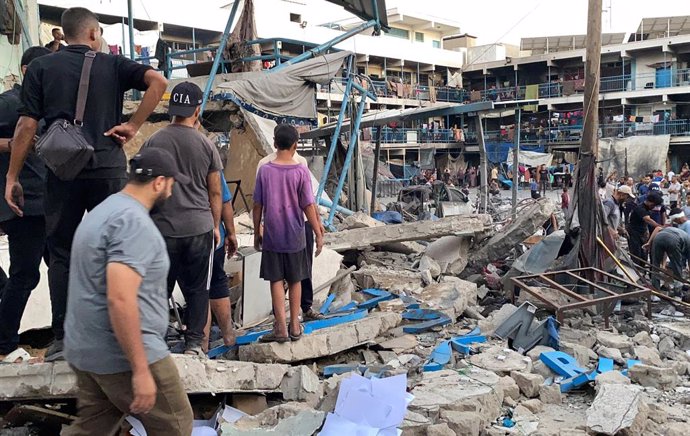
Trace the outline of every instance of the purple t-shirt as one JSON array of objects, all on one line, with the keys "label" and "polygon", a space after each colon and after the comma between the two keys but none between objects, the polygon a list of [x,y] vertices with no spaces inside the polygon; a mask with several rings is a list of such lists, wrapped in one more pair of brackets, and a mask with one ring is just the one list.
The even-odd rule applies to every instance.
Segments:
[{"label": "purple t-shirt", "polygon": [[263,250],[284,253],[295,253],[304,249],[306,245],[303,210],[314,203],[314,197],[312,192],[311,179],[308,169],[301,165],[281,165],[271,162],[259,168],[253,198],[254,202],[263,206],[264,223],[263,242]]}]

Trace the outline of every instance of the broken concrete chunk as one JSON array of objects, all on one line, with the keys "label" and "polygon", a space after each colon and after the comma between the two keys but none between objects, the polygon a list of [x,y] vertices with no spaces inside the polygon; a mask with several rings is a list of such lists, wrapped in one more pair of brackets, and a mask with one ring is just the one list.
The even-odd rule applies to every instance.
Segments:
[{"label": "broken concrete chunk", "polygon": [[509,374],[516,382],[521,392],[528,398],[534,398],[539,395],[540,389],[544,382],[544,378],[537,374],[528,373],[526,372],[513,371]]},{"label": "broken concrete chunk", "polygon": [[657,345],[658,350],[661,356],[667,358],[675,350],[676,346],[674,340],[670,336],[666,336],[662,339],[661,339]]},{"label": "broken concrete chunk", "polygon": [[499,378],[495,373],[478,369],[471,369],[468,375],[463,375],[453,370],[444,370],[432,372],[424,372],[422,380],[411,392],[415,398],[409,405],[410,410],[428,417],[438,416],[439,410],[475,412],[481,429],[500,415],[502,400],[502,392],[496,388]]},{"label": "broken concrete chunk", "polygon": [[425,307],[442,312],[453,320],[461,316],[467,307],[476,304],[476,284],[458,279],[450,282],[434,283],[428,286],[419,294],[419,298]]},{"label": "broken concrete chunk", "polygon": [[622,355],[620,350],[616,348],[605,347],[601,346],[597,350],[598,355],[605,358],[613,359],[617,363],[623,365],[625,362]]},{"label": "broken concrete chunk", "polygon": [[645,427],[648,414],[648,407],[642,398],[642,388],[635,386],[628,386],[616,384],[602,385],[594,401],[587,412],[587,431],[597,434],[633,436],[634,435],[642,435]]},{"label": "broken concrete chunk", "polygon": [[429,244],[425,251],[425,255],[435,260],[438,264],[442,273],[457,275],[463,272],[468,262],[469,252],[471,245],[471,240],[467,238],[455,236],[445,236]]},{"label": "broken concrete chunk", "polygon": [[385,226],[386,224],[382,222],[375,219],[367,214],[363,212],[355,212],[355,213],[345,218],[342,223],[338,227],[339,231],[364,228],[379,227]]},{"label": "broken concrete chunk", "polygon": [[399,293],[404,292],[410,294],[419,294],[423,288],[423,284],[419,273],[403,270],[393,270],[386,268],[371,266],[364,266],[352,274],[361,289],[374,288],[384,289],[392,292]]},{"label": "broken concrete chunk", "polygon": [[259,394],[232,394],[232,406],[237,409],[249,415],[256,415],[262,412],[268,408],[267,403],[266,396]]},{"label": "broken concrete chunk", "polygon": [[324,412],[303,408],[299,405],[295,406],[291,402],[268,409],[257,416],[243,417],[235,423],[226,423],[222,424],[219,434],[223,436],[268,436],[272,435],[293,436],[313,436],[322,425],[326,416]]},{"label": "broken concrete chunk", "polygon": [[470,266],[477,268],[484,268],[487,264],[506,257],[510,254],[514,247],[521,243],[528,237],[533,235],[555,211],[555,207],[554,203],[546,199],[534,203],[521,212],[517,219],[492,237],[478,250],[472,254],[470,261]]},{"label": "broken concrete chunk", "polygon": [[628,372],[630,379],[634,382],[646,387],[652,387],[663,390],[670,390],[675,388],[679,384],[678,375],[674,368],[664,368],[642,364],[638,364],[629,369]]},{"label": "broken concrete chunk", "polygon": [[552,348],[547,346],[540,345],[537,345],[525,354],[534,362],[539,361],[542,352],[549,352],[556,351]]},{"label": "broken concrete chunk", "polygon": [[630,379],[618,371],[607,371],[596,376],[595,381],[597,392],[602,385],[611,384],[617,384],[630,385],[631,383]]},{"label": "broken concrete chunk", "polygon": [[500,375],[508,375],[514,371],[523,371],[527,372],[531,371],[532,367],[531,361],[527,358],[516,352],[501,345],[497,345],[481,351],[481,353],[473,355],[469,359],[472,364],[483,369],[494,372]]},{"label": "broken concrete chunk", "polygon": [[501,389],[503,393],[505,400],[506,396],[515,400],[519,399],[520,391],[518,386],[514,379],[509,376],[504,376],[499,379],[498,385]]},{"label": "broken concrete chunk", "polygon": [[441,268],[437,262],[433,259],[427,255],[423,255],[420,260],[419,264],[418,269],[421,272],[425,271],[429,271],[431,277],[435,279],[439,277],[442,272]]},{"label": "broken concrete chunk", "polygon": [[641,346],[635,346],[633,351],[635,356],[639,360],[644,364],[655,366],[663,366],[663,364],[656,348],[646,347],[648,346],[639,345]]},{"label": "broken concrete chunk", "polygon": [[305,334],[300,340],[286,343],[254,343],[240,347],[239,352],[240,360],[256,362],[275,362],[286,363],[303,361],[333,355],[348,349],[353,348],[372,340],[399,324],[401,320],[400,314],[388,312],[373,312],[363,319],[316,331],[310,334]]},{"label": "broken concrete chunk", "polygon": [[652,348],[655,347],[655,344],[651,337],[649,333],[645,331],[640,331],[633,337],[633,341],[635,344],[644,346]]},{"label": "broken concrete chunk", "polygon": [[591,348],[588,348],[579,344],[575,344],[563,341],[561,341],[559,345],[560,350],[574,357],[581,366],[585,367],[589,365],[590,360],[596,360],[598,356]]},{"label": "broken concrete chunk", "polygon": [[469,436],[479,436],[480,430],[481,417],[477,416],[477,412],[465,412],[442,410],[440,416],[440,418],[448,424],[448,427],[458,435]]},{"label": "broken concrete chunk", "polygon": [[437,424],[430,426],[426,429],[426,436],[455,436],[458,434],[450,428],[445,422],[441,424]]},{"label": "broken concrete chunk", "polygon": [[543,404],[561,404],[562,402],[563,396],[560,389],[560,386],[556,384],[549,385],[543,385],[540,387],[539,398]]},{"label": "broken concrete chunk", "polygon": [[632,341],[626,336],[604,331],[599,331],[596,336],[596,340],[603,346],[609,348],[614,348],[619,350],[623,353],[628,352],[628,353],[632,352]]},{"label": "broken concrete chunk", "polygon": [[409,350],[414,349],[418,344],[416,336],[411,334],[407,334],[402,336],[388,340],[379,344],[383,348],[388,350],[392,350],[396,353],[402,353]]},{"label": "broken concrete chunk", "polygon": [[543,404],[539,399],[533,398],[535,399],[530,399],[522,402],[521,405],[525,407],[533,413],[536,414],[542,411],[543,409]]},{"label": "broken concrete chunk", "polygon": [[355,249],[360,250],[372,246],[397,242],[435,239],[444,236],[450,235],[472,237],[485,233],[485,225],[492,223],[489,215],[466,215],[445,217],[435,221],[420,221],[379,227],[361,228],[325,234],[324,240],[325,246],[338,252]]}]

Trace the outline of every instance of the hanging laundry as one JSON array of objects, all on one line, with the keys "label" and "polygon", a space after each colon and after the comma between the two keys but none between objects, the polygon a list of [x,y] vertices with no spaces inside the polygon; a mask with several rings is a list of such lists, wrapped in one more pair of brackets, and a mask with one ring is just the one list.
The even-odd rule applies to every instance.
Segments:
[{"label": "hanging laundry", "polygon": [[[527,100],[537,100],[539,96],[539,85],[538,84],[534,85],[526,85],[525,98]],[[528,105],[523,108],[524,111],[529,112],[536,112],[538,108],[538,105]]]},{"label": "hanging laundry", "polygon": [[624,120],[624,116],[622,115],[617,115],[613,116],[613,121],[616,122],[623,122]]},{"label": "hanging laundry", "polygon": [[575,82],[573,81],[566,81],[564,82],[563,83],[563,95],[567,96],[575,94]]},{"label": "hanging laundry", "polygon": [[429,100],[431,103],[435,103],[436,101],[436,88],[432,85],[433,86],[429,86]]}]

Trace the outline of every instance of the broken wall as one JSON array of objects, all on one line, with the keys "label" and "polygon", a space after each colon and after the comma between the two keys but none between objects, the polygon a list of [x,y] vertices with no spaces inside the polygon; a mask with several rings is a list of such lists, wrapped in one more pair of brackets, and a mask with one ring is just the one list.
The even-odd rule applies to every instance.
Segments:
[{"label": "broken wall", "polygon": [[625,174],[627,161],[627,173],[636,179],[657,169],[665,169],[669,147],[670,135],[656,135],[652,136],[637,136],[622,138],[599,138],[599,154],[597,158],[606,175],[615,171],[619,174]]}]

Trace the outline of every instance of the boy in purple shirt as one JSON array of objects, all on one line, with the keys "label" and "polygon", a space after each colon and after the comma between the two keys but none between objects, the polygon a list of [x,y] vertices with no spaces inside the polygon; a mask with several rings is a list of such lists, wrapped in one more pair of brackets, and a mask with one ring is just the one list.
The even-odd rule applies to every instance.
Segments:
[{"label": "boy in purple shirt", "polygon": [[[301,294],[301,281],[309,276],[308,264],[305,251],[306,241],[303,216],[305,215],[314,230],[316,246],[316,257],[320,254],[323,244],[323,236],[319,219],[315,211],[309,170],[292,159],[297,149],[298,132],[292,125],[282,124],[275,129],[275,146],[277,150],[277,156],[275,160],[261,167],[258,172],[253,199],[254,200],[253,217],[255,229],[260,229],[262,218],[264,222],[263,237],[259,231],[255,234],[255,248],[262,251],[260,277],[271,282],[271,290],[275,324],[272,332],[260,338],[262,342],[283,342],[299,340],[303,332],[299,321]],[[290,302],[290,327],[286,323],[284,280],[288,283]]]}]

